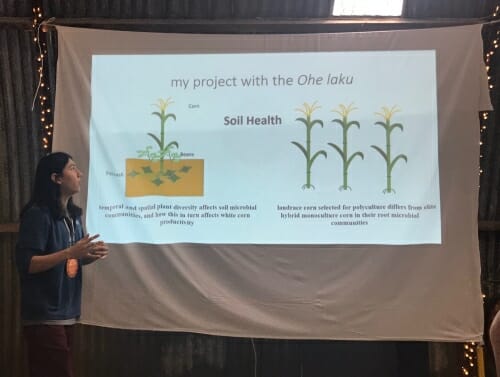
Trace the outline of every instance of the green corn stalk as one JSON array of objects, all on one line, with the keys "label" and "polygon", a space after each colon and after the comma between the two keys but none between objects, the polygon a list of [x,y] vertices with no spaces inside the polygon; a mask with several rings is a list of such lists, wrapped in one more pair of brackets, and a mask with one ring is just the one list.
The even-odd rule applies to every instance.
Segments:
[{"label": "green corn stalk", "polygon": [[295,141],[290,142],[299,148],[299,149],[304,155],[306,159],[306,183],[302,187],[302,189],[308,189],[312,188],[315,189],[314,185],[311,184],[311,169],[314,162],[319,155],[323,155],[327,159],[327,154],[324,150],[320,150],[315,153],[311,157],[311,130],[317,123],[323,127],[323,122],[318,119],[312,120],[311,118],[314,111],[320,108],[320,106],[317,106],[315,101],[312,105],[307,104],[309,103],[304,103],[302,108],[295,109],[304,114],[306,118],[300,117],[295,120],[302,122],[306,127],[306,148],[299,143]]},{"label": "green corn stalk", "polygon": [[177,148],[179,147],[177,142],[173,141],[165,145],[165,127],[166,121],[170,118],[176,120],[175,114],[171,113],[166,113],[168,106],[174,102],[169,98],[165,100],[160,98],[154,106],[158,107],[159,112],[154,112],[151,114],[158,116],[161,122],[161,129],[159,138],[155,135],[151,133],[148,133],[149,136],[153,138],[158,145],[159,146],[158,157],[160,161],[160,174],[164,174],[164,159],[166,155],[171,155],[171,148],[175,146]]},{"label": "green corn stalk", "polygon": [[403,154],[400,154],[393,159],[391,155],[391,134],[394,129],[399,128],[403,133],[403,126],[401,123],[397,123],[391,124],[391,118],[395,113],[401,111],[394,105],[390,110],[386,107],[382,107],[383,113],[374,113],[380,116],[384,119],[384,123],[380,121],[375,123],[375,125],[380,125],[385,129],[386,133],[386,150],[384,151],[379,147],[374,145],[370,146],[374,149],[382,156],[386,163],[386,187],[383,191],[383,193],[395,193],[395,191],[392,187],[392,181],[391,177],[392,171],[395,165],[398,160],[404,160],[407,164],[407,156]]},{"label": "green corn stalk", "polygon": [[333,143],[327,143],[338,152],[342,160],[343,164],[343,184],[339,188],[339,190],[352,190],[348,183],[348,170],[350,165],[354,158],[358,156],[364,159],[364,156],[362,152],[356,152],[350,156],[348,154],[348,131],[351,126],[357,126],[360,130],[360,125],[358,121],[349,121],[348,117],[351,112],[356,109],[352,103],[347,107],[341,103],[338,109],[331,110],[337,113],[343,118],[331,120],[333,122],[338,124],[342,127],[343,135],[343,147],[341,148],[337,145]]}]

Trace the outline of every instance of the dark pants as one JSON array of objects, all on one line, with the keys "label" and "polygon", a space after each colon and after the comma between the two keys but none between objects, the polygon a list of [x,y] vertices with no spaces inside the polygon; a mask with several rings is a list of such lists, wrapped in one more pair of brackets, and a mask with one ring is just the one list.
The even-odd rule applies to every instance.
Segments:
[{"label": "dark pants", "polygon": [[72,352],[73,326],[53,325],[30,325],[23,328],[28,353],[29,377],[73,377]]}]

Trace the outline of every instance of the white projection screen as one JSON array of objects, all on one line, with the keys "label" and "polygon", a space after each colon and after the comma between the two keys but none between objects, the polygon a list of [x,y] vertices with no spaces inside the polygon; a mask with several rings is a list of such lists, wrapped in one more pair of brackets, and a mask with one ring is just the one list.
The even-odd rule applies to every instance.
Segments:
[{"label": "white projection screen", "polygon": [[229,336],[300,339],[478,341],[482,339],[483,321],[477,226],[479,155],[479,111],[490,108],[485,68],[482,59],[481,25],[387,32],[279,35],[215,35],[142,33],[58,27],[58,62],[53,150],[67,150],[85,173],[81,192],[75,199],[84,209],[87,232],[98,233],[111,247],[110,257],[85,268],[82,323],[117,328],[191,332]]}]

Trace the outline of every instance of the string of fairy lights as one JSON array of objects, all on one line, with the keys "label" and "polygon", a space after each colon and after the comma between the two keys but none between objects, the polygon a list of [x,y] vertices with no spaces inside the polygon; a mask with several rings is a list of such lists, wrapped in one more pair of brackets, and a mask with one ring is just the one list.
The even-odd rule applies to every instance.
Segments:
[{"label": "string of fairy lights", "polygon": [[42,139],[42,148],[47,153],[51,152],[53,131],[53,112],[49,94],[50,88],[47,84],[46,80],[48,68],[45,63],[47,58],[47,47],[46,32],[43,28],[44,22],[44,17],[41,6],[36,6],[32,8],[33,14],[32,26],[33,30],[33,42],[35,43],[37,52],[36,60],[37,84],[32,106],[32,110],[38,105],[40,119]]},{"label": "string of fairy lights", "polygon": [[[462,374],[469,377],[484,377],[484,367],[482,353],[483,349],[474,342],[472,342],[463,344],[463,364],[461,368]],[[491,41],[489,48],[485,48],[485,54],[484,59],[487,73],[488,85],[490,92],[493,92],[495,85],[492,67],[492,60],[500,43],[500,30],[496,30],[492,37],[490,36]],[[489,119],[489,111],[484,111],[480,113],[480,159],[484,157],[482,148],[483,144],[483,138],[486,132]],[[496,6],[491,18],[496,21],[500,14],[500,4]],[[480,165],[479,172],[480,176],[484,171]],[[486,297],[483,294],[483,299]]]},{"label": "string of fairy lights", "polygon": [[468,376],[470,377],[479,375],[476,373],[477,367],[476,369],[477,361],[476,343],[472,342],[464,344],[464,362],[461,368],[464,376]]},{"label": "string of fairy lights", "polygon": [[[47,57],[47,47],[46,30],[43,29],[44,21],[44,17],[41,5],[36,5],[33,9],[33,18],[32,22],[33,34],[33,42],[35,43],[37,52],[36,61],[37,83],[36,91],[33,100],[32,109],[35,109],[35,102],[38,105],[41,129],[42,147],[45,152],[49,153],[52,147],[53,127],[53,115],[52,106],[49,93],[51,88],[46,83],[47,71],[47,65],[45,64]],[[482,377],[478,373],[478,348],[476,342],[464,343],[463,350],[463,364],[461,368],[462,374],[469,377]],[[485,54],[485,61],[488,78],[488,84],[491,92],[494,88],[494,81],[492,77],[491,62],[494,55],[500,44],[500,30],[497,30],[495,35],[492,39],[490,48]],[[480,144],[480,148],[483,144],[482,137],[486,130],[489,117],[489,111],[480,112],[480,131],[481,135]],[[496,20],[499,15],[500,9],[500,5],[497,5],[491,19]],[[480,167],[479,175],[483,173]],[[479,158],[483,157],[482,150]]]},{"label": "string of fairy lights", "polygon": [[[491,45],[489,49],[485,54],[485,62],[487,74],[488,81],[488,85],[491,93],[494,88],[494,83],[492,75],[491,65],[491,61],[495,53],[499,46],[500,40],[499,41],[500,30],[497,30],[495,34],[491,39]],[[489,111],[483,111],[480,115],[480,133],[482,137],[486,131],[489,117]],[[497,5],[492,15],[492,19],[495,20],[498,18],[500,10],[500,5]],[[483,144],[482,138],[480,141],[480,148]],[[481,167],[479,173],[482,175],[483,171]],[[483,154],[481,150],[480,154],[480,158],[482,158]]]}]

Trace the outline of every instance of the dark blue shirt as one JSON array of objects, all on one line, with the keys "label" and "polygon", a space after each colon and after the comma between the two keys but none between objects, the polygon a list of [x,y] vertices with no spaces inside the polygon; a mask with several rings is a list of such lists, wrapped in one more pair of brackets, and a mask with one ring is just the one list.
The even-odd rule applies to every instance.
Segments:
[{"label": "dark blue shirt", "polygon": [[[66,262],[61,263],[46,271],[30,274],[28,270],[33,256],[46,255],[62,250],[70,246],[70,234],[63,219],[55,219],[50,213],[49,209],[35,206],[25,212],[21,220],[18,243],[16,249],[16,262],[20,277],[21,295],[21,316],[24,321],[62,320],[80,317],[82,277],[82,265],[80,259],[78,263],[79,267],[77,275],[71,279],[66,272]],[[83,230],[80,217],[74,219],[75,235],[75,242],[83,237]]]}]

